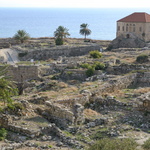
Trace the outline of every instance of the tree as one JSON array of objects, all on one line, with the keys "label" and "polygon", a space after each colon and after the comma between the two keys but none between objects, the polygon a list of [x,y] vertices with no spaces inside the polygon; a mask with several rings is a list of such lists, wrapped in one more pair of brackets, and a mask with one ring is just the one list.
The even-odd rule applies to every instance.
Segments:
[{"label": "tree", "polygon": [[91,34],[91,30],[89,29],[88,28],[89,25],[84,23],[80,25],[80,34],[85,36],[85,38],[86,40],[86,36],[87,36]]},{"label": "tree", "polygon": [[29,34],[25,31],[23,30],[18,30],[16,34],[14,35],[14,39],[22,43],[23,43],[30,38]]},{"label": "tree", "polygon": [[[12,101],[11,96],[18,94],[17,93],[17,91],[13,82],[14,81],[11,81],[7,78],[9,77],[4,76],[4,74],[2,76],[2,72],[0,75],[0,101],[3,101],[5,106],[6,103],[11,103]],[[4,73],[5,67],[2,71]]]},{"label": "tree", "polygon": [[56,45],[63,45],[64,39],[65,38],[66,38],[71,35],[69,33],[68,31],[70,31],[66,28],[62,26],[59,26],[54,33],[54,37],[56,38],[55,43],[56,41]]}]

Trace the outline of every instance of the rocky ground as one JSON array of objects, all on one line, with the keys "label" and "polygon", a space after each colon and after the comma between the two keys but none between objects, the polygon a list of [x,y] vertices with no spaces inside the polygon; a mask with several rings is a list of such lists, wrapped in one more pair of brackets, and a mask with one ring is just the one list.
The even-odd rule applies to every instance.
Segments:
[{"label": "rocky ground", "polygon": [[[12,149],[25,150],[61,149],[63,150],[86,149],[95,142],[95,141],[105,137],[112,138],[125,138],[129,137],[134,139],[138,144],[137,149],[143,150],[141,146],[146,140],[150,138],[150,116],[149,109],[143,109],[140,99],[143,99],[149,96],[150,86],[149,81],[145,77],[146,83],[143,84],[138,82],[131,83],[130,86],[124,86],[124,88],[115,87],[119,81],[122,86],[122,78],[128,78],[128,76],[133,75],[139,71],[143,73],[149,72],[150,61],[140,64],[136,62],[136,57],[142,53],[149,55],[149,48],[135,48],[130,49],[126,48],[127,49],[115,49],[111,51],[102,51],[103,57],[95,60],[89,57],[89,54],[76,58],[72,58],[71,62],[75,59],[75,69],[82,70],[82,68],[76,66],[77,62],[81,63],[81,60],[90,63],[96,61],[104,62],[107,67],[106,69],[95,74],[91,77],[86,77],[83,81],[74,79],[73,72],[75,71],[74,68],[70,68],[72,72],[69,77],[64,79],[59,71],[58,67],[65,62],[65,67],[71,65],[69,61],[60,62],[52,60],[48,61],[44,67],[46,67],[51,63],[56,63],[53,74],[41,74],[40,79],[36,80],[28,81],[29,86],[24,89],[24,94],[22,95],[13,97],[15,105],[15,108],[5,108],[1,102],[0,123],[1,126],[7,129],[8,133],[6,139],[0,142],[0,146],[2,150]],[[29,46],[37,47],[37,44],[48,46],[52,41],[49,44],[45,39],[38,41],[36,39],[32,39],[32,44],[25,45],[16,47],[22,48],[25,47],[29,49]],[[102,45],[104,50],[108,45],[108,41],[92,41]],[[69,39],[69,44],[82,44],[81,40]],[[106,87],[107,84],[114,87],[112,89]],[[41,67],[44,64],[40,64]],[[79,108],[75,108],[76,105]]]}]

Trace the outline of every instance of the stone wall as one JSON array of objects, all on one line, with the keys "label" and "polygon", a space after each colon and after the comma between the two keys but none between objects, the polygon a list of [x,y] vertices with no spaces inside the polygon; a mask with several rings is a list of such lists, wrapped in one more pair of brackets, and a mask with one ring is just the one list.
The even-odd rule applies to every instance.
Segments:
[{"label": "stone wall", "polygon": [[[39,77],[39,73],[38,66],[26,66],[28,65],[24,66],[23,65],[19,66],[9,66],[8,69],[7,74],[12,77],[12,78],[14,81],[21,82],[27,80],[38,79]],[[0,66],[0,68],[3,68],[3,66]]]},{"label": "stone wall", "polygon": [[41,132],[40,129],[33,130],[32,128],[26,128],[15,124],[15,122],[13,125],[13,120],[11,116],[3,114],[0,114],[0,126],[6,128],[6,129],[14,132],[19,133],[23,135],[25,135],[32,138],[39,136]]},{"label": "stone wall", "polygon": [[46,60],[52,58],[52,59],[56,59],[61,56],[71,57],[72,56],[79,56],[84,55],[89,53],[89,51],[95,50],[99,50],[100,48],[100,46],[95,44],[91,44],[93,45],[74,47],[73,45],[72,47],[68,46],[58,46],[53,48],[45,49],[41,50],[43,49],[37,50],[29,51],[27,55],[19,59],[26,60],[32,60],[30,59],[39,60]]},{"label": "stone wall", "polygon": [[147,86],[145,87],[150,87],[150,72],[144,72],[142,73],[137,73],[136,82],[136,86],[144,87]]},{"label": "stone wall", "polygon": [[116,79],[111,80],[108,82],[102,85],[104,86],[101,87],[97,90],[93,92],[93,95],[100,94],[109,93],[122,89],[128,88],[130,86],[135,85],[137,81],[136,80],[137,75],[136,73],[129,75],[128,75],[121,77],[116,78]]},{"label": "stone wall", "polygon": [[50,101],[46,101],[45,104],[48,106],[44,108],[46,109],[37,108],[38,113],[47,119],[54,123],[56,123],[56,125],[63,127],[67,127],[68,125],[73,123],[74,121],[74,116],[73,112],[69,109],[68,109],[62,105],[58,104],[51,103]]},{"label": "stone wall", "polygon": [[149,65],[142,64],[144,65],[140,64],[142,65],[130,64],[132,65],[126,64],[122,64],[118,66],[108,67],[106,71],[108,72],[106,73],[117,75],[125,74],[130,72],[133,71],[142,71],[140,70],[150,71],[150,69]]},{"label": "stone wall", "polygon": [[12,44],[13,45],[17,44],[17,42],[12,38],[0,38],[0,49],[5,48],[10,48]]},{"label": "stone wall", "polygon": [[85,70],[73,69],[68,69],[64,70],[60,77],[61,79],[66,80],[76,80],[85,81],[85,80],[87,76],[86,75]]}]

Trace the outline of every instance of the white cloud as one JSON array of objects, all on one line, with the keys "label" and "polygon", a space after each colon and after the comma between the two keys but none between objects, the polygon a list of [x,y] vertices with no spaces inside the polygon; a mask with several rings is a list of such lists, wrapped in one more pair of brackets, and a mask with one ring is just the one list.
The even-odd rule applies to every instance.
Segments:
[{"label": "white cloud", "polygon": [[95,7],[93,8],[98,7],[107,8],[114,7],[112,8],[117,7],[149,7],[150,1],[148,0],[143,0],[141,3],[141,0],[127,0],[123,1],[119,0],[85,0],[0,0],[0,7]]}]

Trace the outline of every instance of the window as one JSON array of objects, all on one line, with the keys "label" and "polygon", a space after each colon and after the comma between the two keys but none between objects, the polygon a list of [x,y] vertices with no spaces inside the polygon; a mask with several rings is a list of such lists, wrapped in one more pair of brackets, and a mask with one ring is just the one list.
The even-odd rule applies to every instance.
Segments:
[{"label": "window", "polygon": [[140,27],[139,29],[140,33],[142,31],[142,27]]},{"label": "window", "polygon": [[118,31],[120,31],[120,26],[118,26]]},{"label": "window", "polygon": [[135,32],[135,24],[133,24],[133,32]]},{"label": "window", "polygon": [[126,26],[126,31],[128,31],[128,23]]},{"label": "window", "polygon": [[124,31],[124,25],[122,28],[122,31]]}]

